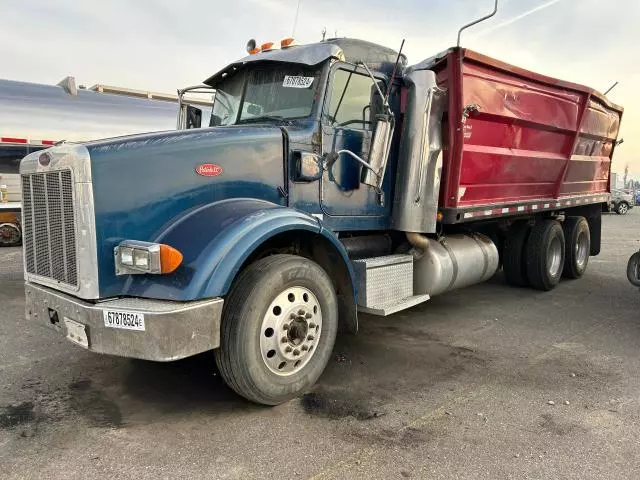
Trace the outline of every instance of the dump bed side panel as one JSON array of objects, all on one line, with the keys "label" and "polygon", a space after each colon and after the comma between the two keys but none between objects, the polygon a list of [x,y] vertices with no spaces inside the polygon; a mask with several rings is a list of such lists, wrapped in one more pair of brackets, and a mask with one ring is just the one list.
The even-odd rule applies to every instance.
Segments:
[{"label": "dump bed side panel", "polygon": [[474,219],[475,215],[464,215],[466,211],[479,210],[485,215],[518,213],[536,203],[552,208],[556,203],[570,198],[581,203],[597,203],[607,195],[611,157],[618,132],[622,110],[591,89],[519,69],[468,50],[456,50],[448,53],[447,57],[434,66],[439,80],[449,91],[449,106],[447,116],[448,140],[444,153],[443,180],[441,186],[440,204],[443,208],[446,223]]}]

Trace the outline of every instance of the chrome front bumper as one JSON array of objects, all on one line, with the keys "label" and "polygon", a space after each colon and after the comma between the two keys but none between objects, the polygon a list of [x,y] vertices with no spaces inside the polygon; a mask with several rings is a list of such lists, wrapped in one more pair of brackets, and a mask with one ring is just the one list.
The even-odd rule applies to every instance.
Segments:
[{"label": "chrome front bumper", "polygon": [[[113,299],[96,303],[86,302],[71,296],[30,282],[25,282],[26,317],[59,332],[75,343],[94,352],[119,356],[157,361],[172,361],[217,348],[220,342],[220,326],[223,302],[221,298],[189,302],[180,302],[132,298]],[[144,331],[107,327],[103,315],[104,310],[114,310],[122,312],[130,312],[144,315]],[[67,319],[83,326],[87,337],[82,342],[74,341],[77,337],[67,330]]]}]

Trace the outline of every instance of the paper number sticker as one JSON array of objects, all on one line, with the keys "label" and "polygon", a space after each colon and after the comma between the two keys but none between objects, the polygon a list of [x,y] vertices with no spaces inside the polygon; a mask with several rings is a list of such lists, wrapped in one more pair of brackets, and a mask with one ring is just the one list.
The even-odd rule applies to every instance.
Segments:
[{"label": "paper number sticker", "polygon": [[283,82],[282,86],[290,88],[309,88],[312,84],[314,80],[314,77],[296,76],[292,76],[286,75]]}]

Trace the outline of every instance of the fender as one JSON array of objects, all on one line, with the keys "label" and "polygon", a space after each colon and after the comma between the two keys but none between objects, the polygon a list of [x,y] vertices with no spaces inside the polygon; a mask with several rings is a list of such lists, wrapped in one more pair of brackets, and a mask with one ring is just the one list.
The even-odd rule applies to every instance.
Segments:
[{"label": "fender", "polygon": [[173,221],[150,241],[171,245],[183,254],[183,264],[171,275],[149,275],[131,276],[125,287],[125,295],[186,301],[223,296],[227,294],[236,275],[245,261],[260,245],[273,236],[283,232],[298,230],[311,232],[320,235],[329,241],[342,258],[349,273],[354,300],[356,296],[355,274],[344,247],[332,231],[322,226],[318,219],[306,213],[261,200],[246,198],[236,198],[215,202],[190,211]]}]

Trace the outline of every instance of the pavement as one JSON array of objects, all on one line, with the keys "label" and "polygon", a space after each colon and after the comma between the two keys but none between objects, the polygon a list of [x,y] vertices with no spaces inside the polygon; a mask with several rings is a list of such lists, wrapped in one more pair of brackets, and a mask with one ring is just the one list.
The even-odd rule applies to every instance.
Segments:
[{"label": "pavement", "polygon": [[590,258],[588,270],[583,279],[562,282],[554,291],[545,293],[505,286],[501,274],[486,283],[437,297],[427,303],[387,318],[361,316],[360,333],[338,339],[332,361],[312,392],[273,409],[255,405],[238,397],[219,379],[211,353],[166,365],[87,353],[46,328],[25,321],[20,248],[0,249],[0,461],[2,478],[109,478],[312,479],[637,479],[640,468],[640,292],[628,283],[625,272],[627,258],[640,247],[640,207],[623,216],[604,216],[602,255]]}]

